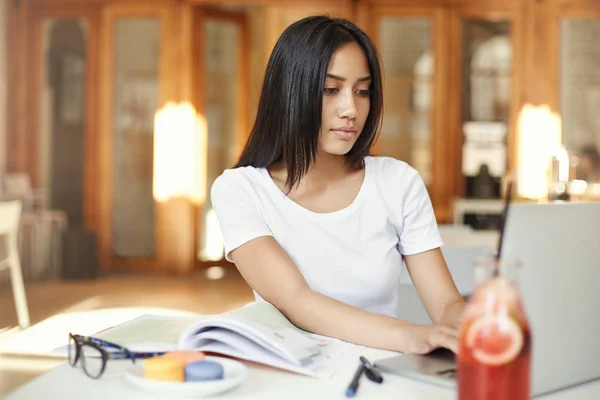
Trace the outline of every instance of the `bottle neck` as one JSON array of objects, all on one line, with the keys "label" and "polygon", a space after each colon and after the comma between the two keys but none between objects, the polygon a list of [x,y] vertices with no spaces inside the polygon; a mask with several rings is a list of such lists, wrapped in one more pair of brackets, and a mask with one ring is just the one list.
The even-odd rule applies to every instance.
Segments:
[{"label": "bottle neck", "polygon": [[494,257],[486,257],[475,260],[475,284],[479,285],[497,278],[502,278],[518,286],[519,282],[519,273],[520,265],[518,261],[514,260],[498,260]]}]

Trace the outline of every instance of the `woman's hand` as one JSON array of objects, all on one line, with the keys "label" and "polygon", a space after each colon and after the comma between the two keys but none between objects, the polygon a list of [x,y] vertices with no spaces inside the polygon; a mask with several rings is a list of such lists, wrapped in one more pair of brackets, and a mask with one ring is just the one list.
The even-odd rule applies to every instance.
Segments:
[{"label": "woman's hand", "polygon": [[458,344],[459,338],[458,329],[453,326],[439,324],[435,325],[423,325],[411,324],[403,327],[405,339],[404,352],[412,354],[426,354],[438,348],[445,348],[450,350],[455,353],[458,351]]}]

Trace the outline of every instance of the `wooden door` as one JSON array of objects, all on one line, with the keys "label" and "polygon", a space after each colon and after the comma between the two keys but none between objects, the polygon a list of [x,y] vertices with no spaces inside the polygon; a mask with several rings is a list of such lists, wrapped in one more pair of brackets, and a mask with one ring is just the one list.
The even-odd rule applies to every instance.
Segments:
[{"label": "wooden door", "polygon": [[[58,6],[40,5],[27,12],[27,46],[12,49],[27,66],[16,75],[26,78],[25,82],[18,80],[11,82],[11,89],[24,94],[27,101],[14,104],[15,111],[9,126],[19,126],[20,137],[9,155],[9,168],[27,172],[34,187],[39,188],[46,198],[48,206],[65,212],[71,229],[83,229],[95,233],[99,227],[96,211],[98,203],[98,194],[95,183],[99,175],[97,154],[98,140],[96,98],[98,76],[99,10],[97,5]],[[23,118],[23,111],[28,117]]]},{"label": "wooden door", "polygon": [[384,108],[383,123],[380,136],[374,148],[375,154],[404,160],[416,168],[426,184],[439,221],[445,221],[449,215],[449,201],[453,192],[453,166],[457,149],[448,134],[447,119],[449,52],[447,39],[448,29],[448,10],[436,3],[422,6],[415,3],[404,5],[393,5],[383,2],[372,4],[362,2],[358,10],[357,20],[375,42],[379,50],[384,76]]},{"label": "wooden door", "polygon": [[195,236],[195,258],[197,267],[204,268],[225,263],[221,235],[210,197],[210,189],[214,181],[225,169],[230,168],[235,164],[249,133],[248,114],[248,90],[250,69],[249,56],[249,47],[248,16],[246,11],[235,11],[202,7],[195,12],[194,34],[197,52],[194,70],[196,74],[196,102],[198,111],[206,119],[207,135],[205,190],[207,194],[204,202],[196,209]]},{"label": "wooden door", "polygon": [[[501,178],[515,167],[517,152],[517,138],[516,131],[518,115],[522,105],[521,85],[523,72],[523,18],[524,6],[522,2],[514,1],[500,3],[490,2],[477,3],[469,2],[453,7],[450,25],[450,42],[452,57],[449,80],[449,128],[452,141],[459,149],[454,166],[455,175],[454,182],[455,194],[459,197],[476,197],[472,183],[473,179],[466,170],[465,161],[462,156],[466,154],[464,145],[466,124],[470,122],[481,125],[488,123],[506,125],[506,153],[504,167],[496,173],[492,173],[495,180],[494,197],[501,197]],[[499,54],[496,60],[492,60],[492,69],[485,67],[485,61],[481,62],[482,68],[478,67],[478,57],[485,58],[486,47],[496,47]],[[478,79],[491,81],[492,86],[486,91],[485,81],[477,93]]]},{"label": "wooden door", "polygon": [[175,27],[183,11],[173,4],[164,2],[148,4],[118,2],[103,6],[100,75],[100,109],[99,128],[101,132],[100,156],[101,162],[101,203],[99,208],[101,217],[101,265],[115,269],[140,270],[184,271],[191,268],[193,235],[191,220],[191,207],[185,199],[162,202],[155,200],[153,191],[154,163],[154,125],[156,112],[170,101],[178,101],[180,85],[180,55],[182,39]]},{"label": "wooden door", "polygon": [[[561,142],[574,158],[573,178],[587,182],[587,186],[596,185],[595,194],[597,199],[600,193],[600,117],[598,111],[600,107],[600,46],[600,3],[580,0],[560,1],[555,0],[550,3],[545,22],[547,29],[547,67],[546,94],[550,108],[561,117]],[[591,187],[587,187],[585,191],[590,191]]]}]

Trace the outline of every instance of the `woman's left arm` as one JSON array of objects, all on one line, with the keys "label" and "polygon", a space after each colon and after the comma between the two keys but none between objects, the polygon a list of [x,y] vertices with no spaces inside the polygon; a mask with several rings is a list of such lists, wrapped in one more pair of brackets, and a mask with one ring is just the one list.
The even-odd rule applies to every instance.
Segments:
[{"label": "woman's left arm", "polygon": [[436,248],[431,250],[416,254],[404,256],[408,271],[420,298],[429,316],[434,324],[440,324],[457,327],[466,304],[457,289],[447,266],[440,248]]}]

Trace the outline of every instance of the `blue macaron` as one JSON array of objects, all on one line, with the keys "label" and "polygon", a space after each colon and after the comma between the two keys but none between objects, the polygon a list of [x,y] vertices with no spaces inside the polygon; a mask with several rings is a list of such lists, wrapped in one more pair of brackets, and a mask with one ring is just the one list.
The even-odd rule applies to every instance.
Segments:
[{"label": "blue macaron", "polygon": [[221,364],[213,361],[202,360],[188,363],[185,368],[185,381],[205,381],[218,380],[223,379],[224,375],[224,370]]}]

